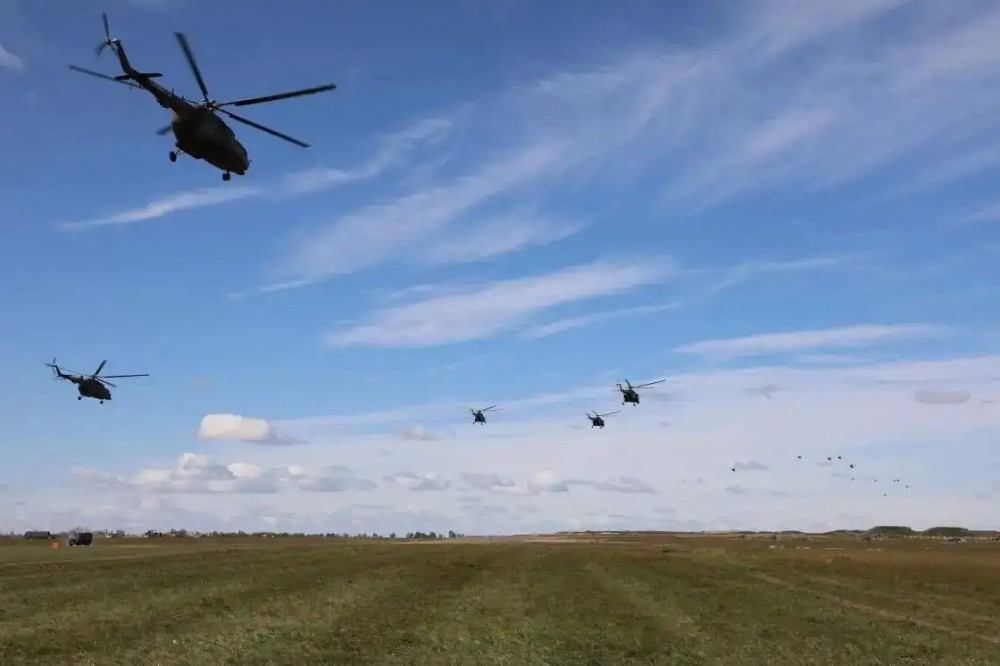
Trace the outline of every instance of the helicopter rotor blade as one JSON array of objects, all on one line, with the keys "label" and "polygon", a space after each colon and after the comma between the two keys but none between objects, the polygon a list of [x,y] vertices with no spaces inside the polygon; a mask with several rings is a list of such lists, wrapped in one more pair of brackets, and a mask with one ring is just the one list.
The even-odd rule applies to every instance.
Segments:
[{"label": "helicopter rotor blade", "polygon": [[98,377],[97,380],[103,384],[104,384],[113,388],[117,388],[116,385],[102,378]]},{"label": "helicopter rotor blade", "polygon": [[92,375],[92,377],[96,377],[98,376],[105,365],[106,364],[106,360],[102,360],[97,369]]},{"label": "helicopter rotor blade", "polygon": [[598,415],[601,417],[607,417],[618,413],[622,410],[616,410],[608,413],[600,414]]},{"label": "helicopter rotor blade", "polygon": [[662,379],[656,381],[638,385],[637,385],[632,388],[643,388],[662,383],[667,380],[663,379]]},{"label": "helicopter rotor blade", "polygon": [[260,124],[237,115],[220,107],[219,111],[240,122],[302,147],[306,148],[310,147],[308,144]]},{"label": "helicopter rotor blade", "polygon": [[173,129],[172,125],[168,125],[161,128],[155,132],[158,136],[163,136],[170,133]]},{"label": "helicopter rotor blade", "polygon": [[133,374],[113,375],[105,376],[102,378],[121,378],[142,377],[146,377],[151,376],[147,373],[142,373],[138,374]]},{"label": "helicopter rotor blade", "polygon": [[336,84],[328,84],[319,86],[282,93],[243,99],[224,103],[219,105],[219,107],[228,106],[243,106],[271,102],[300,96],[309,95],[336,89]]},{"label": "helicopter rotor blade", "polygon": [[44,364],[52,369],[60,372],[64,375],[75,375],[82,376],[82,373],[67,369],[63,367],[59,366],[55,362],[51,363],[46,363]]},{"label": "helicopter rotor blade", "polygon": [[202,92],[204,101],[209,101],[209,94],[206,86],[188,43],[186,36],[182,33],[177,32],[175,35],[193,72],[200,90]]},{"label": "helicopter rotor blade", "polygon": [[135,89],[141,88],[137,84],[127,81],[117,80],[110,76],[77,66],[73,65],[68,65],[69,69],[123,85]]},{"label": "helicopter rotor blade", "polygon": [[497,406],[498,405],[493,405],[491,406],[486,408],[482,410],[483,412],[491,410],[496,408]]}]

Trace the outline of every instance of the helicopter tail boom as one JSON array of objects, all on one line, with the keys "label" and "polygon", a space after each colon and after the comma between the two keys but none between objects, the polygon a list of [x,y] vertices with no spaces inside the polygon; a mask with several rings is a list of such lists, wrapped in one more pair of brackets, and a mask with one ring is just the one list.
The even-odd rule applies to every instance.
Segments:
[{"label": "helicopter tail boom", "polygon": [[116,81],[136,81],[145,80],[162,77],[162,73],[154,72],[147,73],[134,71],[133,72],[113,77]]}]

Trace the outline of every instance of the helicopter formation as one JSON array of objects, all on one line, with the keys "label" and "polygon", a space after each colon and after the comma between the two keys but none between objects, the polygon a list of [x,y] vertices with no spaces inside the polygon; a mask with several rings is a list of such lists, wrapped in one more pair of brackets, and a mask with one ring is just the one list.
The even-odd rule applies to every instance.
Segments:
[{"label": "helicopter formation", "polygon": [[121,40],[110,36],[108,16],[103,13],[104,37],[96,48],[97,57],[109,46],[116,56],[122,71],[121,75],[111,76],[73,65],[68,66],[72,70],[149,92],[160,106],[171,111],[171,123],[155,133],[162,136],[172,132],[175,139],[175,149],[168,153],[169,161],[176,162],[180,155],[187,155],[195,159],[204,161],[222,171],[223,181],[231,181],[231,174],[245,175],[251,163],[248,153],[233,131],[216,113],[222,113],[234,120],[302,147],[310,147],[306,143],[229,111],[223,107],[253,105],[324,92],[335,89],[335,83],[287,92],[221,103],[211,97],[185,35],[179,32],[175,35],[190,67],[202,95],[200,103],[189,100],[160,85],[153,80],[162,76],[160,72],[142,72],[134,68],[128,58]]},{"label": "helicopter formation", "polygon": [[[667,381],[663,379],[639,385],[632,385],[626,378],[624,388],[620,382],[615,384],[622,395],[622,404],[630,403],[636,406],[640,403],[640,399],[638,389],[649,387]],[[591,422],[591,427],[598,427],[603,429],[606,424],[603,418],[619,413],[620,409],[615,411],[599,414],[596,411],[592,413],[588,411],[586,415]],[[479,409],[468,408],[473,417],[473,424],[478,424],[485,425],[486,421],[485,412],[496,409],[498,405],[493,405],[487,408]]]},{"label": "helicopter formation", "polygon": [[[307,149],[309,144],[234,113],[226,108],[254,105],[335,90],[337,86],[333,83],[280,93],[236,100],[222,103],[211,97],[186,36],[179,32],[174,33],[201,93],[201,101],[188,99],[154,81],[163,75],[159,72],[140,71],[131,64],[121,40],[111,37],[108,15],[102,13],[104,36],[95,49],[98,58],[109,46],[116,57],[122,73],[112,76],[74,65],[68,67],[72,70],[149,93],[161,107],[171,112],[170,124],[156,131],[159,136],[174,135],[174,148],[168,152],[169,161],[173,163],[183,154],[205,162],[222,172],[222,180],[229,182],[232,174],[247,175],[251,162],[248,152],[233,130],[218,114],[222,114],[238,122]],[[109,379],[148,377],[148,373],[100,375],[107,361],[103,360],[91,375],[62,369],[54,360],[46,365],[51,368],[55,379],[71,382],[77,386],[77,401],[87,397],[102,403],[113,400],[110,388],[118,388]],[[627,379],[616,384],[622,399],[622,405],[631,404],[634,408],[640,404],[639,390],[663,383],[664,379],[633,386]],[[605,429],[605,418],[618,414],[621,410],[603,413],[587,411],[591,427]],[[469,408],[474,424],[486,425],[486,413],[498,408],[496,404],[480,409]],[[828,456],[827,463],[836,464],[833,456]],[[892,479],[892,484],[903,484],[899,479]],[[855,464],[849,463],[849,470],[855,470]],[[850,480],[858,479],[851,471]],[[868,477],[877,485],[878,478]],[[836,455],[836,461],[842,461],[842,456]],[[904,484],[907,491],[912,489]]]},{"label": "helicopter formation", "polygon": [[[77,399],[81,401],[85,397],[95,399],[101,404],[112,399],[111,393],[108,387],[117,388],[107,379],[114,379],[140,377],[149,377],[148,373],[105,375],[100,374],[107,361],[103,359],[95,371],[89,375],[72,371],[64,371],[53,358],[52,362],[44,364],[53,370],[53,378],[65,380],[77,385],[78,393]],[[660,383],[666,380],[635,386],[624,380],[628,388],[624,389],[620,383],[616,385],[623,394],[623,399],[638,405],[639,398],[636,389]],[[473,424],[485,425],[486,421],[485,413],[497,409],[498,405],[494,404],[488,407],[479,409],[468,408],[473,417]],[[590,419],[593,427],[605,428],[604,418],[617,414],[620,410],[601,414],[588,412],[586,416]]]}]

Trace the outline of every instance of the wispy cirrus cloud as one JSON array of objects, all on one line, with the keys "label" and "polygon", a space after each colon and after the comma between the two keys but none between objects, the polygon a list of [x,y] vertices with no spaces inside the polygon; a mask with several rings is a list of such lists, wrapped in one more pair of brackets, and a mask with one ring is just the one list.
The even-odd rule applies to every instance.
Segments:
[{"label": "wispy cirrus cloud", "polygon": [[116,225],[124,225],[156,219],[181,211],[208,207],[258,196],[263,192],[260,188],[251,186],[224,187],[204,188],[170,195],[157,199],[142,207],[123,211],[112,215],[81,221],[61,224],[57,227],[64,230],[79,230]]},{"label": "wispy cirrus cloud", "polygon": [[402,163],[409,151],[422,142],[434,142],[449,132],[453,122],[445,116],[421,120],[401,130],[389,133],[379,138],[377,152],[362,163],[346,169],[325,168],[313,169],[287,174],[276,183],[258,186],[233,185],[184,191],[160,197],[143,206],[100,217],[57,225],[58,230],[77,231],[101,227],[127,225],[161,218],[176,213],[204,208],[247,199],[268,197],[282,199],[339,187],[371,179]]},{"label": "wispy cirrus cloud", "polygon": [[547,337],[570,330],[621,319],[644,316],[674,310],[682,306],[683,302],[679,300],[667,304],[639,306],[599,312],[559,320],[525,330],[521,333],[521,337],[532,339]]},{"label": "wispy cirrus cloud", "polygon": [[[955,143],[994,131],[990,121],[1000,105],[969,81],[1000,76],[1000,70],[985,51],[989,31],[976,26],[975,13],[943,12],[926,2],[904,1],[800,3],[791,8],[771,0],[761,0],[743,8],[729,37],[708,45],[627,53],[603,66],[562,72],[479,101],[463,125],[462,138],[476,137],[477,153],[456,160],[454,171],[411,193],[354,210],[317,227],[283,253],[273,265],[269,280],[304,283],[366,269],[397,258],[417,240],[430,246],[447,233],[456,236],[482,218],[495,216],[508,198],[527,196],[556,204],[588,187],[625,196],[641,177],[656,173],[664,203],[692,212],[759,191],[789,186],[804,190],[834,187],[896,164],[905,156],[928,150],[953,156]],[[903,28],[857,48],[856,42],[870,35],[877,21],[894,11],[910,12]],[[524,155],[538,156],[541,150],[547,157],[511,171],[505,164],[524,165]],[[966,173],[989,163],[967,156]],[[964,45],[959,59],[940,44]],[[1000,11],[986,11],[985,23],[1000,19]],[[918,72],[906,71],[909,58],[921,63]],[[457,143],[444,143],[444,151],[460,151]],[[362,252],[350,257],[346,247],[360,247]],[[501,174],[485,185],[483,174]],[[970,104],[953,104],[955,94]],[[387,230],[377,240],[373,229]],[[952,19],[939,25],[943,13]]]},{"label": "wispy cirrus cloud", "polygon": [[416,347],[437,345],[487,337],[520,325],[532,315],[555,306],[580,300],[625,293],[644,285],[669,278],[677,269],[668,261],[620,264],[601,261],[562,269],[548,274],[494,282],[458,293],[435,297],[374,312],[361,324],[327,335],[325,339],[330,346],[361,345],[395,347]]},{"label": "wispy cirrus cloud", "polygon": [[567,238],[581,231],[586,226],[582,223],[563,222],[537,215],[532,211],[522,209],[485,220],[473,226],[455,231],[452,237],[443,239],[430,246],[423,254],[417,253],[417,261],[430,265],[445,264],[454,264],[477,261],[531,247],[545,245]]},{"label": "wispy cirrus cloud", "polygon": [[13,71],[23,71],[25,68],[25,63],[22,58],[9,51],[0,43],[0,69],[5,69]]},{"label": "wispy cirrus cloud", "polygon": [[401,163],[408,153],[419,144],[426,142],[432,144],[451,132],[453,124],[449,118],[436,117],[421,120],[402,130],[384,135],[379,139],[377,151],[364,162],[350,169],[330,168],[320,168],[289,174],[280,181],[279,190],[282,194],[295,195],[341,186],[370,179]]},{"label": "wispy cirrus cloud", "polygon": [[813,349],[837,349],[858,348],[889,341],[942,336],[950,332],[948,327],[936,325],[918,324],[894,324],[890,325],[860,325],[837,328],[762,334],[738,338],[706,340],[677,347],[675,351],[688,354],[693,354],[718,360],[734,359],[739,357],[803,351]]},{"label": "wispy cirrus cloud", "polygon": [[520,337],[529,338],[541,338],[584,327],[627,318],[646,316],[679,309],[693,302],[714,296],[726,290],[758,277],[779,274],[787,275],[822,270],[842,269],[856,265],[865,260],[867,255],[837,255],[780,261],[776,260],[744,262],[728,268],[708,269],[688,269],[684,271],[697,280],[684,294],[666,303],[631,307],[591,313],[559,320],[523,331]]}]

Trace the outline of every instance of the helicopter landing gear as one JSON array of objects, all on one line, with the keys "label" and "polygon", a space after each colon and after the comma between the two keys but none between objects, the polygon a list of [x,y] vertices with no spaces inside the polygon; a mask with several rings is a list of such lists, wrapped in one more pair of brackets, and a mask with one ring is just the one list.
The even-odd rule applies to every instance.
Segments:
[{"label": "helicopter landing gear", "polygon": [[104,400],[99,400],[99,404],[104,404]]},{"label": "helicopter landing gear", "polygon": [[225,172],[222,176],[223,181],[227,181],[227,182],[231,180],[231,175],[229,172]]},{"label": "helicopter landing gear", "polygon": [[176,152],[174,151],[170,151],[169,155],[169,159],[171,163],[176,162],[178,156]]},{"label": "helicopter landing gear", "polygon": [[82,400],[82,396],[77,396],[78,401],[81,400]]}]

